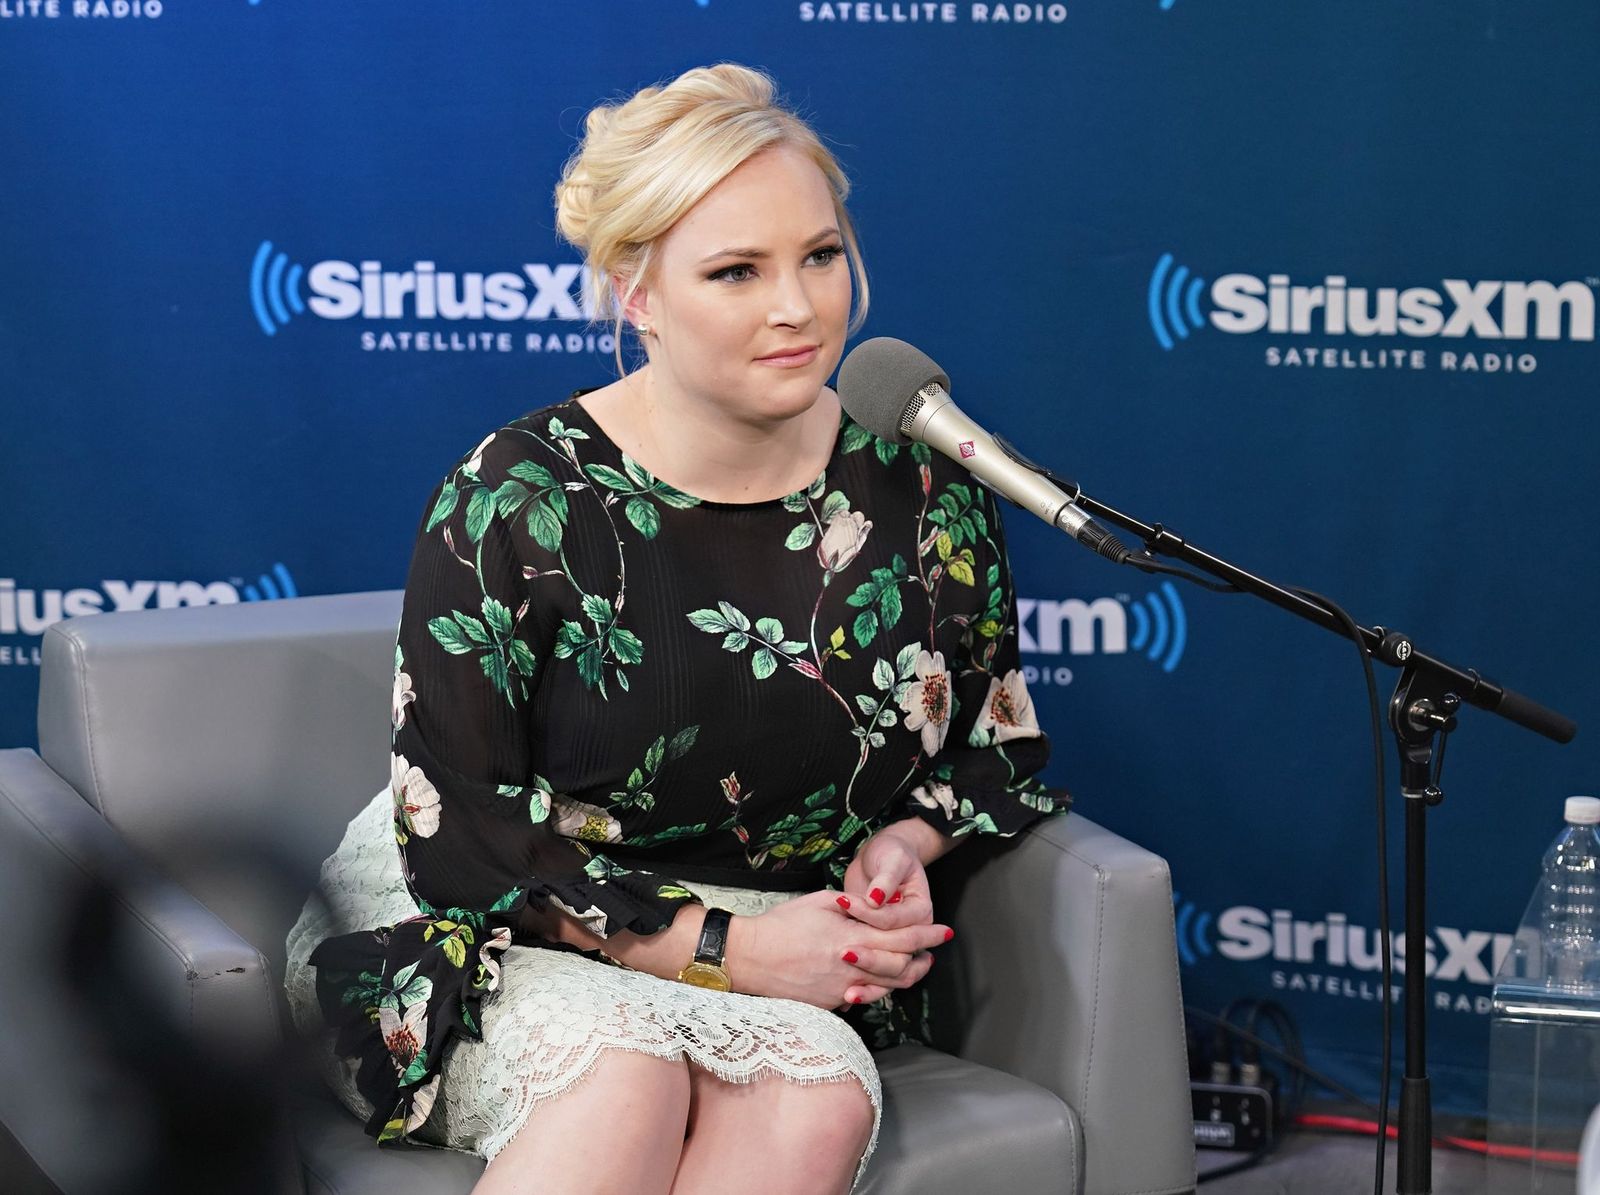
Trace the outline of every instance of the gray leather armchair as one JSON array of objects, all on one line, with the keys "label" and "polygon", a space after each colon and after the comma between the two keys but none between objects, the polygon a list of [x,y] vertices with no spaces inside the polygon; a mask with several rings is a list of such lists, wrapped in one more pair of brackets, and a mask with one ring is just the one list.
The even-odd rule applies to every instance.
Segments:
[{"label": "gray leather armchair", "polygon": [[[6,914],[0,1000],[6,1044],[0,1051],[0,1172],[72,1194],[118,1189],[129,1174],[162,1175],[161,1146],[212,1150],[219,1175],[240,1150],[251,1188],[288,1194],[463,1195],[482,1163],[456,1151],[374,1147],[353,1116],[308,1083],[268,1084],[255,1105],[239,1091],[252,1075],[298,1073],[279,988],[284,936],[347,821],[385,781],[394,636],[402,594],[391,591],[237,605],[97,615],[55,624],[43,641],[38,750],[0,750],[0,907]],[[945,1051],[907,1045],[878,1055],[886,1101],[879,1148],[860,1190],[876,1195],[952,1195],[980,1190],[1141,1195],[1192,1190],[1195,1172],[1169,877],[1164,861],[1072,812],[1007,842],[969,844],[933,869],[938,904],[959,930],[937,967],[934,1007]],[[175,1120],[162,1102],[173,1090],[208,1093]]]}]

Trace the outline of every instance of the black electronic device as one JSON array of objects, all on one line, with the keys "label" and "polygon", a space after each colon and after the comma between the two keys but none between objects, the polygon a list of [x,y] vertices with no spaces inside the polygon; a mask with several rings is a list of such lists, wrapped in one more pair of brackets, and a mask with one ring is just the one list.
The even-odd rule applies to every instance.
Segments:
[{"label": "black electronic device", "polygon": [[1191,1082],[1195,1143],[1197,1147],[1252,1152],[1265,1149],[1273,1143],[1275,1106],[1272,1076],[1265,1075],[1263,1085],[1255,1086],[1235,1083]]}]

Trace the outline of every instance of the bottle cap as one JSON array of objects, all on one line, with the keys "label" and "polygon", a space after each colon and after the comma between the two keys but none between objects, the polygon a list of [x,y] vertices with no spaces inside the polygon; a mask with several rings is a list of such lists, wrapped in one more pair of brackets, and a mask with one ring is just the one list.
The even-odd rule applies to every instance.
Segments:
[{"label": "bottle cap", "polygon": [[1589,796],[1570,796],[1565,801],[1565,819],[1568,823],[1590,825],[1600,823],[1600,798]]}]

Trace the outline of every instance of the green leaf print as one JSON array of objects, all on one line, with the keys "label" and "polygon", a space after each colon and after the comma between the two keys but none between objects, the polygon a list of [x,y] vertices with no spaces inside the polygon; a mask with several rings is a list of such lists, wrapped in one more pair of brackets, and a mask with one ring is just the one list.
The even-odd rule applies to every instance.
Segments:
[{"label": "green leaf print", "polygon": [[510,610],[495,598],[486,596],[483,602],[483,610],[486,622],[498,638],[508,638],[512,631],[512,618]]},{"label": "green leaf print", "polygon": [[706,822],[690,826],[678,826],[668,827],[654,833],[629,837],[625,841],[628,845],[639,846],[651,846],[704,834],[708,827]]},{"label": "green leaf print", "polygon": [[863,648],[868,647],[877,635],[878,627],[877,615],[869,609],[856,617],[853,624],[852,629],[857,645]]},{"label": "green leaf print", "polygon": [[[637,665],[642,661],[644,649],[642,641],[632,632],[617,626],[608,633],[607,642],[613,654],[621,664]],[[619,670],[618,677],[620,681],[625,680]]]},{"label": "green leaf print", "polygon": [[449,518],[457,508],[460,492],[452,481],[445,484],[438,497],[424,530],[430,532],[437,526]]},{"label": "green leaf print", "polygon": [[[475,650],[475,643],[487,642],[487,635],[477,620],[454,610],[451,617],[436,617],[429,620],[428,627],[436,641],[450,654],[465,654]],[[465,625],[476,626],[476,636],[470,637]]]},{"label": "green leaf print", "polygon": [[613,614],[612,604],[604,598],[595,594],[583,594],[581,601],[581,606],[586,616],[594,623],[597,628],[602,628],[610,622]]},{"label": "green leaf print", "polygon": [[495,901],[490,907],[489,912],[494,913],[503,912],[509,910],[523,894],[524,888],[512,888]]},{"label": "green leaf print", "polygon": [[584,465],[584,471],[594,480],[610,489],[623,493],[634,493],[634,487],[628,478],[611,467],[596,463]]},{"label": "green leaf print", "polygon": [[558,418],[552,417],[547,424],[547,430],[553,438],[573,441],[589,439],[587,433],[578,428],[569,428]]},{"label": "green leaf print", "polygon": [[791,530],[785,541],[785,547],[790,550],[802,550],[812,545],[816,538],[817,529],[815,523],[807,522],[798,525]]},{"label": "green leaf print", "polygon": [[507,471],[511,476],[543,489],[558,489],[559,484],[551,472],[543,466],[529,460],[519,460],[511,465]]},{"label": "green leaf print", "polygon": [[474,489],[469,501],[466,519],[466,528],[471,542],[476,545],[481,541],[489,523],[492,519],[495,512],[494,495],[485,487]]},{"label": "green leaf print", "polygon": [[844,453],[849,453],[857,451],[866,446],[873,438],[871,432],[861,425],[852,422],[844,429],[841,446]]},{"label": "green leaf print", "polygon": [[872,678],[875,687],[880,690],[887,691],[893,687],[895,680],[895,672],[888,662],[880,657],[875,661]]},{"label": "green leaf print", "polygon": [[701,630],[712,633],[721,633],[735,629],[729,621],[720,612],[707,609],[702,609],[689,612],[687,616],[692,625]]},{"label": "green leaf print", "polygon": [[762,647],[752,656],[752,671],[757,680],[764,680],[773,675],[777,668],[777,659],[774,653],[766,647]]},{"label": "green leaf print", "polygon": [[658,886],[656,894],[659,898],[693,900],[693,893],[679,885],[664,884]]},{"label": "green leaf print", "polygon": [[626,502],[625,513],[629,521],[646,540],[655,538],[660,529],[661,522],[659,513],[651,503],[642,498],[635,497]]},{"label": "green leaf print", "polygon": [[561,519],[545,501],[535,500],[529,504],[526,517],[526,525],[528,532],[544,550],[554,553],[560,551],[563,535],[563,528]]}]

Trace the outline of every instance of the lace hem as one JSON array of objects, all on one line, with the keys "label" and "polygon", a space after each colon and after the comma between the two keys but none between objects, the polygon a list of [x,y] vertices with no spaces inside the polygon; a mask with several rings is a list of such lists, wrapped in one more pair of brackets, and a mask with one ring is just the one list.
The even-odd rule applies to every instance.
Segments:
[{"label": "lace hem", "polygon": [[[859,1035],[840,1016],[801,1002],[698,989],[572,952],[512,945],[499,955],[499,990],[481,1003],[481,1042],[458,1037],[444,1054],[441,1073],[415,1087],[404,1131],[422,1142],[467,1150],[490,1160],[516,1137],[538,1105],[568,1091],[590,1073],[605,1049],[627,1049],[662,1058],[684,1058],[726,1082],[747,1083],[772,1076],[803,1084],[856,1079],[874,1107],[871,1137],[857,1167],[858,1182],[877,1144],[883,1098],[877,1068]],[[417,917],[393,846],[391,800],[386,789],[352,821],[338,850],[323,864],[321,898],[312,897],[289,936],[285,985],[294,1021],[306,1032],[326,1031],[309,956],[323,938],[364,925],[393,924]],[[343,1103],[374,1122],[378,1119],[356,1064],[334,1057],[331,1034],[323,1033],[325,1076]],[[692,883],[685,885],[702,899],[750,916],[795,895]]]}]

